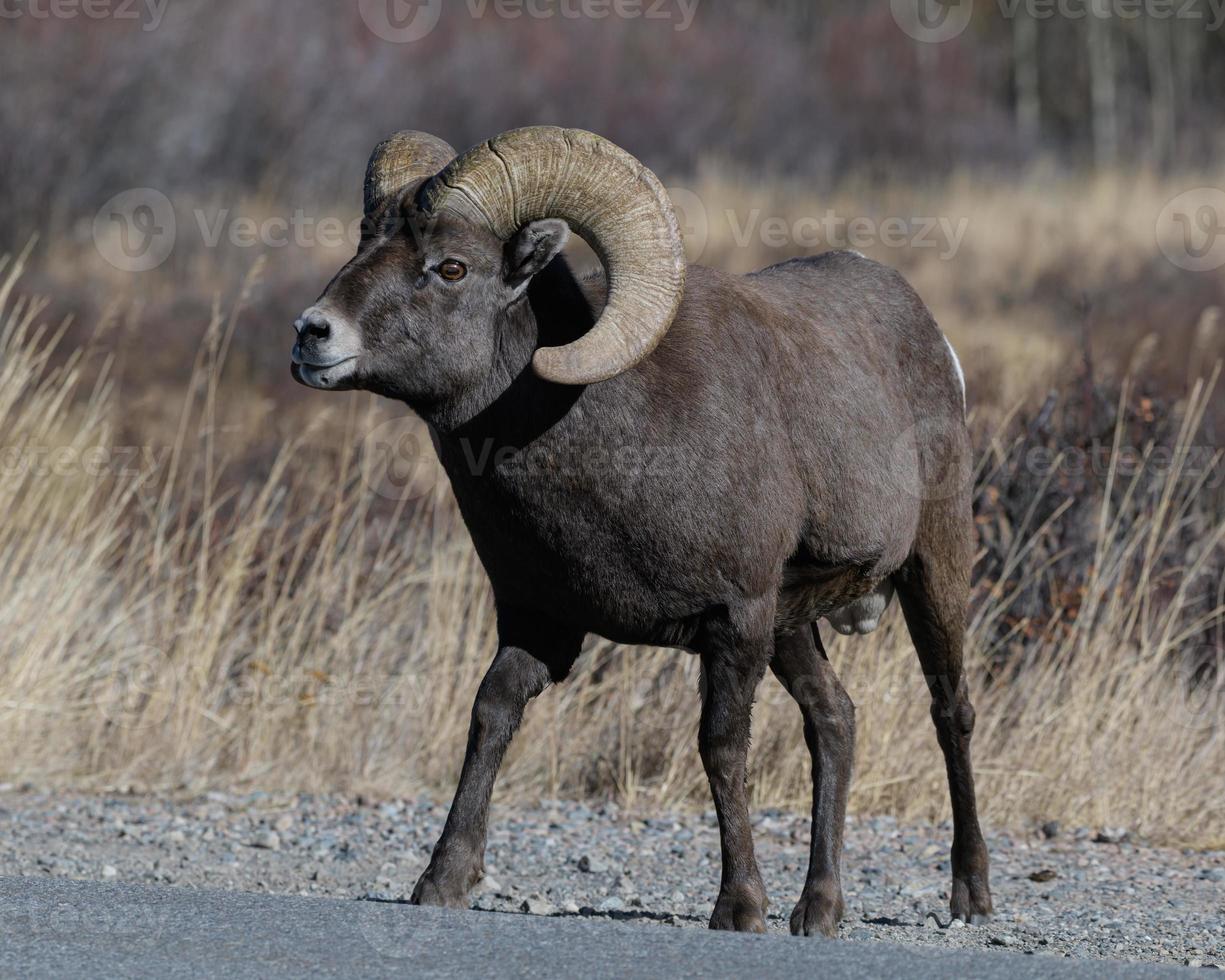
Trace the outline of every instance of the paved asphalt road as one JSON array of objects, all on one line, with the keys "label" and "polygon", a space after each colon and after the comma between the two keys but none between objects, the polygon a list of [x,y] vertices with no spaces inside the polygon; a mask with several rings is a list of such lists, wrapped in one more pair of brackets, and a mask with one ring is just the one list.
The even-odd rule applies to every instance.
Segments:
[{"label": "paved asphalt road", "polygon": [[775,936],[746,936],[628,924],[603,919],[549,918],[482,912],[453,912],[394,904],[28,878],[0,878],[0,978],[91,977],[223,978],[338,977],[642,977],[769,977],[1057,978],[1186,976],[1187,970],[1073,961],[998,951],[964,952],[921,951],[877,943],[824,942]]}]

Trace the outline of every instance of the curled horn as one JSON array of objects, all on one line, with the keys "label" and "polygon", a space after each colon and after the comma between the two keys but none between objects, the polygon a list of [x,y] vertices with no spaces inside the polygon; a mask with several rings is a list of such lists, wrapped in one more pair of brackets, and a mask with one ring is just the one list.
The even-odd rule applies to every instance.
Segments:
[{"label": "curled horn", "polygon": [[601,382],[633,367],[649,355],[670,327],[683,297],[686,264],[682,240],[673,207],[659,179],[633,156],[600,136],[579,130],[550,127],[534,127],[510,131],[476,147],[446,165],[420,192],[420,201],[428,212],[444,208],[485,225],[506,241],[528,223],[547,218],[561,218],[590,243],[605,266],[609,284],[607,305],[598,322],[581,338],[565,346],[540,348],[534,355],[533,366],[538,376],[557,383],[577,385]]},{"label": "curled horn", "polygon": [[410,184],[436,174],[455,159],[456,151],[444,141],[426,133],[407,130],[399,132],[384,140],[376,147],[368,163],[364,183],[364,213],[368,218],[378,214],[387,204]]}]

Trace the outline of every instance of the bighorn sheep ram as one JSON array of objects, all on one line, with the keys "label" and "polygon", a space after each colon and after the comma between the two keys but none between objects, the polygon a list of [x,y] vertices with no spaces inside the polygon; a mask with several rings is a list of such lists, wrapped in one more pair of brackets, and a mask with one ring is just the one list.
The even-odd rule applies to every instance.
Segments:
[{"label": "bighorn sheep ram", "polygon": [[[657,177],[621,148],[587,132],[538,127],[508,132],[463,154],[425,133],[402,132],[379,144],[366,170],[364,234],[357,253],[295,324],[292,376],[312,389],[364,389],[406,403],[426,421],[495,595],[500,644],[476,696],[462,774],[444,831],[412,896],[415,903],[463,907],[483,872],[488,807],[497,770],[529,700],[568,675],[588,632],[622,643],[677,647],[700,655],[703,680],[698,746],[716,807],[722,843],[722,879],[711,928],[763,931],[767,898],[754,853],[746,788],[751,706],[767,666],[799,704],[811,760],[813,795],[810,867],[790,924],[793,933],[833,935],[843,911],[840,862],[855,730],[854,707],[826,657],[815,621],[825,617],[844,633],[872,629],[895,589],[930,689],[932,718],[947,767],[953,814],[951,913],[965,920],[991,913],[987,853],[978,821],[969,753],[974,716],[963,675],[963,642],[973,545],[964,390],[955,356],[924,304],[899,274],[853,252],[792,260],[742,278],[686,263],[674,210]],[[591,244],[605,266],[606,280],[578,283],[560,255],[571,227]],[[644,447],[667,450],[665,467],[639,465]]]}]

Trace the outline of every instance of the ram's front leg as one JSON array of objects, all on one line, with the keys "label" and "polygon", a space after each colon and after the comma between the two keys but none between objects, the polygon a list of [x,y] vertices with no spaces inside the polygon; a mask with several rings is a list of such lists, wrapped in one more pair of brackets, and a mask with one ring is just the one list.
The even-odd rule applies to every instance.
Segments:
[{"label": "ram's front leg", "polygon": [[699,749],[710,785],[720,829],[722,864],[720,892],[709,924],[711,929],[764,933],[767,896],[755,858],[748,801],[747,766],[752,708],[755,692],[772,654],[772,639],[768,626],[763,635],[746,637],[741,628],[729,623],[711,629],[702,645],[703,699],[699,731]]},{"label": "ram's front leg", "polygon": [[565,678],[580,652],[582,635],[532,626],[509,625],[501,621],[499,649],[478,690],[472,711],[466,753],[459,784],[443,831],[425,871],[417,883],[410,900],[415,904],[467,908],[469,892],[483,877],[488,811],[495,779],[506,750],[521,721],[526,704],[552,682]]}]

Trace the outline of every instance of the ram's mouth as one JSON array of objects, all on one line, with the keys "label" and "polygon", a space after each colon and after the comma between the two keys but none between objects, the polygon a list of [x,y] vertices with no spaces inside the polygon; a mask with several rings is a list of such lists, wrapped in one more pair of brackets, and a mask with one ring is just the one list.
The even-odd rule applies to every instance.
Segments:
[{"label": "ram's mouth", "polygon": [[294,379],[305,386],[322,390],[345,390],[353,387],[352,380],[355,374],[355,364],[359,355],[354,355],[329,364],[314,364],[302,361],[295,355],[291,368],[291,373]]}]

